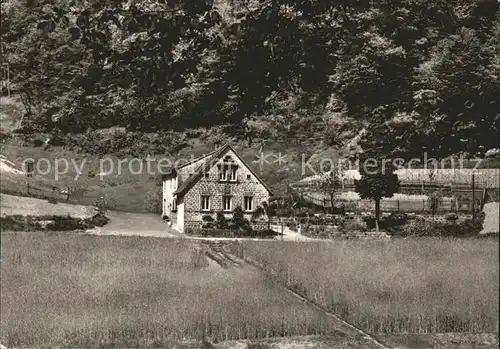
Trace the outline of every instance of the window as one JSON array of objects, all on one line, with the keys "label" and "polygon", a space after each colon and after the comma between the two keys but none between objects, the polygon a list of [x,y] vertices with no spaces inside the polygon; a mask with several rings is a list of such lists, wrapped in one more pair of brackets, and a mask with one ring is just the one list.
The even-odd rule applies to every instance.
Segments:
[{"label": "window", "polygon": [[249,196],[245,196],[244,199],[244,211],[251,212],[249,211],[253,211],[253,197]]},{"label": "window", "polygon": [[207,172],[205,172],[204,176],[207,180],[209,177],[209,173]]},{"label": "window", "polygon": [[172,212],[176,212],[177,210],[177,205],[175,197],[172,202]]},{"label": "window", "polygon": [[232,209],[232,197],[230,196],[223,196],[223,210],[226,211],[231,211]]},{"label": "window", "polygon": [[219,174],[219,181],[236,181],[237,179],[237,170],[238,166],[237,165],[230,156],[226,156],[223,160],[218,166]]},{"label": "window", "polygon": [[247,174],[247,180],[250,180],[251,179],[251,175],[249,174]]},{"label": "window", "polygon": [[201,198],[201,210],[204,211],[209,211],[210,209],[210,196],[202,195]]},{"label": "window", "polygon": [[228,177],[228,166],[221,166],[223,167],[219,167],[219,180],[222,181],[226,181]]},{"label": "window", "polygon": [[236,181],[237,179],[237,168],[236,166],[232,166],[231,168],[230,177],[230,181]]}]

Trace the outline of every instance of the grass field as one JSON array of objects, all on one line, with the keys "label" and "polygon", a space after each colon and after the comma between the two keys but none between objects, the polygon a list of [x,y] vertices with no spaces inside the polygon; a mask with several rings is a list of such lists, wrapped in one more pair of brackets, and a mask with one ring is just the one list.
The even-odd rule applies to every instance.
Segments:
[{"label": "grass field", "polygon": [[245,241],[238,248],[240,256],[255,261],[290,287],[326,308],[338,314],[344,319],[372,333],[498,332],[499,294],[498,239],[468,240],[413,239],[384,242],[379,241],[309,242],[294,243],[260,242]]},{"label": "grass field", "polygon": [[334,327],[329,325],[330,319],[285,292],[272,281],[251,267],[225,269],[208,263],[204,255],[199,253],[195,242],[186,240],[133,237],[98,237],[67,234],[21,233],[2,233],[1,296],[2,314],[0,324],[0,342],[8,347],[42,347],[55,346],[79,348],[111,347],[115,348],[138,347],[172,347],[173,343],[184,338],[200,339],[204,333],[218,340],[316,334],[332,334]]},{"label": "grass field", "polygon": [[89,206],[69,204],[62,202],[56,204],[50,203],[46,200],[26,197],[21,197],[0,193],[1,216],[13,215],[32,216],[70,216],[74,218],[81,218],[83,219],[93,217],[97,212],[96,208]]},{"label": "grass field", "polygon": [[[373,348],[360,337],[356,338],[324,313],[309,306],[283,290],[283,283],[350,322],[383,338],[395,340],[400,348],[421,348],[407,343],[411,339],[385,336],[408,333],[418,334],[447,332],[496,333],[498,326],[498,240],[446,240],[430,239],[383,242],[370,241],[318,242],[284,242],[244,241],[234,250],[242,256],[262,264],[266,274],[250,266],[223,268],[208,259],[194,240],[84,235],[39,232],[35,233],[1,233],[2,252],[0,300],[2,307],[0,322],[0,342],[8,347],[56,347],[90,348],[161,347],[170,348],[187,339],[200,341],[205,335],[216,341],[314,335],[336,344],[335,348]],[[464,344],[463,348],[489,348]],[[348,340],[339,346],[337,338]],[[436,344],[424,347],[443,347]]]}]

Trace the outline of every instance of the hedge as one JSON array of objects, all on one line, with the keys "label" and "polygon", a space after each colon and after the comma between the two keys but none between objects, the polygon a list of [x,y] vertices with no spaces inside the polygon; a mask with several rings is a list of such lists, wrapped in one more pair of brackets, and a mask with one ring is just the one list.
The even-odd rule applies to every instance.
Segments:
[{"label": "hedge", "polygon": [[[67,216],[47,215],[49,216],[29,216],[13,215],[2,217],[0,217],[0,226],[2,231],[38,231],[43,230],[58,231],[84,230],[93,228],[97,226],[99,227],[103,226],[109,222],[109,218],[100,213],[98,213],[92,217],[84,219]],[[44,228],[41,223],[43,221],[51,221]]]},{"label": "hedge", "polygon": [[235,230],[214,228],[206,229],[208,228],[196,229],[192,229],[186,228],[186,234],[194,236],[211,237],[215,237],[236,238],[240,237],[255,238],[272,238],[281,235],[277,232],[272,230]]}]

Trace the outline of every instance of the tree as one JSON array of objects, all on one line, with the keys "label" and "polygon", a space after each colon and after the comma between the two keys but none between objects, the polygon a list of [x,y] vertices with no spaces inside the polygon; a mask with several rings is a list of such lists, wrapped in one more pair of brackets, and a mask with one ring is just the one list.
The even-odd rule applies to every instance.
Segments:
[{"label": "tree", "polygon": [[363,174],[360,180],[355,181],[355,187],[361,198],[366,199],[374,200],[375,204],[375,218],[378,231],[378,225],[380,214],[380,202],[383,197],[392,197],[394,193],[397,193],[399,189],[399,182],[396,174],[392,173],[383,173],[380,171],[375,174]]},{"label": "tree", "polygon": [[97,208],[99,214],[104,214],[109,210],[115,209],[116,205],[113,199],[104,194],[94,201],[93,205]]},{"label": "tree", "polygon": [[215,224],[218,229],[227,229],[228,227],[228,223],[223,212],[222,211],[218,211],[216,214],[216,222]]},{"label": "tree", "polygon": [[244,217],[244,213],[242,207],[238,205],[235,209],[233,213],[233,218],[232,216],[231,222],[235,229],[240,230],[248,231],[252,229],[251,228],[248,220]]},{"label": "tree", "polygon": [[162,214],[162,198],[163,194],[161,189],[157,189],[154,191],[150,191],[147,195],[144,202],[146,210],[151,213],[158,214]]},{"label": "tree", "polygon": [[333,213],[336,200],[336,193],[340,190],[341,186],[341,181],[342,171],[337,166],[319,178],[316,184],[317,189],[322,193],[323,193],[329,197],[331,206],[332,213]]},{"label": "tree", "polygon": [[429,204],[430,210],[431,208],[432,216],[434,217],[436,212],[439,208],[443,200],[443,196],[441,191],[435,191],[428,197]]},{"label": "tree", "polygon": [[262,217],[263,217],[267,218],[268,230],[271,230],[271,216],[274,215],[274,210],[268,202],[264,201],[256,209],[252,215],[252,221],[256,220]]},{"label": "tree", "polygon": [[71,197],[72,200],[77,201],[83,197],[89,190],[88,188],[88,184],[86,181],[82,180],[78,181],[76,180],[68,186],[67,191],[67,200],[68,202]]},{"label": "tree", "polygon": [[[44,3],[34,2],[30,9],[23,3],[11,1],[2,2],[2,17],[2,52],[9,52],[6,58],[13,70],[13,78],[23,96],[28,114],[32,114],[32,105],[40,109],[36,116],[38,125],[42,128],[50,129],[56,126],[66,132],[83,132],[88,128],[108,127],[120,122],[129,128],[154,129],[159,125],[166,114],[176,114],[166,106],[176,107],[170,97],[177,97],[174,91],[182,90],[189,79],[197,74],[202,52],[208,49],[213,41],[207,30],[219,22],[220,17],[211,0],[193,1],[183,0],[171,2],[143,1],[134,5],[121,0],[112,3],[98,2],[91,4],[84,2],[79,3],[52,0]],[[195,96],[198,91],[194,85],[190,94]]]},{"label": "tree", "polygon": [[[367,130],[358,144],[364,149],[381,149],[388,155],[408,159],[427,151],[429,156],[441,158],[460,152],[480,155],[498,145],[500,77],[500,4],[495,0],[468,2],[409,0],[394,1],[300,0],[245,1],[245,6],[225,4],[222,12],[214,0],[142,1],[131,3],[126,0],[82,2],[55,0],[23,2],[9,0],[1,2],[1,45],[4,61],[10,65],[12,83],[21,94],[26,111],[22,129],[48,131],[57,128],[65,133],[82,133],[92,129],[122,126],[128,131],[149,132],[224,125],[229,132],[248,139],[254,138],[244,127],[255,114],[260,116],[253,124],[262,130],[262,138],[280,129],[280,139],[319,139],[310,137],[312,132],[326,140],[332,126],[337,132]],[[328,107],[333,99],[336,108]]]}]

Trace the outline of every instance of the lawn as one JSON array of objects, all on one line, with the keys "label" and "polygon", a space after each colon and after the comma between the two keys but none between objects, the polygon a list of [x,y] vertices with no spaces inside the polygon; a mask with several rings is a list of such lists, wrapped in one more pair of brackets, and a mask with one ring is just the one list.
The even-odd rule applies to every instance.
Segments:
[{"label": "lawn", "polygon": [[0,342],[8,347],[43,347],[54,346],[79,348],[94,347],[172,347],[174,343],[184,338],[199,340],[205,334],[216,340],[319,334],[331,334],[336,331],[326,316],[298,300],[253,267],[224,269],[209,262],[194,241],[156,238],[76,235],[72,233],[2,233],[1,296]]},{"label": "lawn", "polygon": [[497,332],[499,307],[499,270],[498,239],[454,239],[446,240],[427,238],[425,239],[379,241],[293,242],[261,242],[245,241],[237,247],[240,256],[257,262],[270,274],[275,275],[283,283],[324,307],[371,333],[432,333],[455,332]]}]

